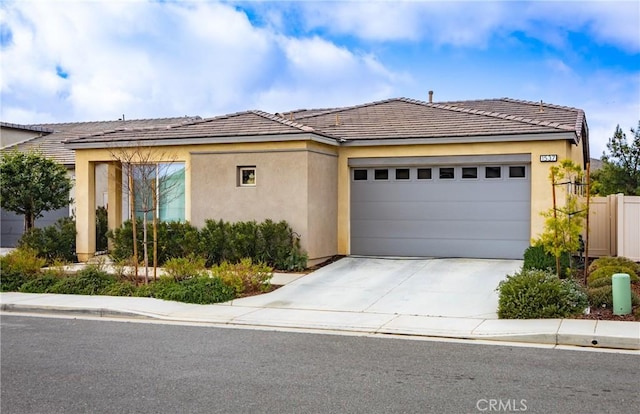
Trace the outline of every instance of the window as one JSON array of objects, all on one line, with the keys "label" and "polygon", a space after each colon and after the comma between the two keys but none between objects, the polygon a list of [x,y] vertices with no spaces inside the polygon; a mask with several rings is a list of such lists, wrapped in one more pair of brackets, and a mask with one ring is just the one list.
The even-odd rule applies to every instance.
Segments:
[{"label": "window", "polygon": [[357,181],[366,181],[368,178],[368,171],[365,169],[358,169],[354,170],[354,180]]},{"label": "window", "polygon": [[465,179],[476,179],[478,178],[477,171],[477,167],[463,167],[462,170],[462,178]]},{"label": "window", "polygon": [[397,168],[395,171],[395,176],[396,180],[406,180],[410,179],[410,171],[408,168],[404,168],[400,169]]},{"label": "window", "polygon": [[485,167],[485,178],[489,179],[496,178],[501,178],[501,167],[497,166],[487,166],[489,167]]},{"label": "window", "polygon": [[454,179],[455,175],[454,174],[454,168],[452,167],[447,167],[445,168],[439,168],[439,178],[442,179]]},{"label": "window", "polygon": [[388,171],[388,169],[375,169],[374,172],[374,179],[377,180],[388,180],[389,176]]},{"label": "window", "polygon": [[239,186],[244,187],[256,187],[256,166],[247,166],[245,167],[238,167]]},{"label": "window", "polygon": [[131,165],[131,170],[133,177],[133,184],[135,195],[135,216],[141,218],[146,214],[148,220],[152,220],[155,212],[157,218],[162,221],[185,221],[185,163],[158,163],[156,164],[139,164]]},{"label": "window", "polygon": [[430,180],[432,177],[432,173],[431,168],[418,168],[417,171],[417,178],[420,180]]},{"label": "window", "polygon": [[525,166],[510,166],[509,169],[509,177],[512,178],[523,178],[526,176],[525,173]]}]

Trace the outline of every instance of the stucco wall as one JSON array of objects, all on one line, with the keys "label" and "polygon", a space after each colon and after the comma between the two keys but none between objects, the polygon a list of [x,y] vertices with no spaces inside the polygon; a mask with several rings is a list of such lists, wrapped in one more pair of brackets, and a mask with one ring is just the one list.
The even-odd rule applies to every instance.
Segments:
[{"label": "stucco wall", "polygon": [[[191,221],[195,226],[202,227],[207,219],[222,219],[230,222],[255,220],[259,222],[269,218],[275,221],[286,220],[297,233],[301,234],[303,247],[308,248],[309,239],[307,199],[307,185],[308,153],[304,150],[293,150],[285,151],[271,150],[234,153],[194,153],[191,157]],[[256,166],[256,185],[248,187],[239,186],[238,167]]]},{"label": "stucco wall", "polygon": [[308,243],[308,249],[311,259],[324,258],[337,254],[337,227],[338,205],[337,201],[338,185],[338,159],[335,149],[324,148],[308,153],[308,228],[309,232]]}]

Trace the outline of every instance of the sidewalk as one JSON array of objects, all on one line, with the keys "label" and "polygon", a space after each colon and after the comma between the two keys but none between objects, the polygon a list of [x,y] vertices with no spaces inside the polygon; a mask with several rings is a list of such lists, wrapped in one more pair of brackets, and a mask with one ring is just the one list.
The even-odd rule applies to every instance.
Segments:
[{"label": "sidewalk", "polygon": [[0,293],[0,303],[2,312],[22,312],[53,313],[115,317],[144,318],[167,321],[205,323],[230,326],[250,326],[286,329],[300,329],[375,334],[389,334],[433,337],[500,341],[635,350],[640,350],[640,322],[627,322],[563,319],[529,320],[507,320],[436,317],[368,312],[350,312],[247,306],[242,299],[215,305],[195,305],[148,298],[17,293]]}]

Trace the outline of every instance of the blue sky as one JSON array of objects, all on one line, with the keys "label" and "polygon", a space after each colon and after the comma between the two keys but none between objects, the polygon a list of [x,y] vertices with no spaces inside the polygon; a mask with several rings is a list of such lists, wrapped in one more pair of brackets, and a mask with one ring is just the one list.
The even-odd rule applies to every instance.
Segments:
[{"label": "blue sky", "polygon": [[626,132],[640,121],[640,1],[495,2],[381,1],[216,2],[212,1],[3,1],[0,5],[1,97],[1,121],[23,124],[118,119],[124,114],[127,119],[190,115],[206,117],[250,109],[280,112],[292,109],[351,105],[399,96],[427,100],[430,89],[437,101],[507,97],[584,108],[590,128],[592,155],[599,157],[618,123]]}]

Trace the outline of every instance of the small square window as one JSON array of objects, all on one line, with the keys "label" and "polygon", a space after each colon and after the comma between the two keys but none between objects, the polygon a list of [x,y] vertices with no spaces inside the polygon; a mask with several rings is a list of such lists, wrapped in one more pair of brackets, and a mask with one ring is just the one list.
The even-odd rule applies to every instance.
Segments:
[{"label": "small square window", "polygon": [[462,178],[465,179],[476,179],[478,178],[477,171],[477,167],[463,167],[462,170]]},{"label": "small square window", "polygon": [[406,169],[402,168],[404,169],[395,169],[395,176],[396,180],[406,180],[410,179],[410,169]]},{"label": "small square window", "polygon": [[388,180],[389,176],[389,174],[388,169],[375,169],[374,172],[374,179],[377,180]]},{"label": "small square window", "polygon": [[250,167],[239,167],[239,178],[240,186],[246,187],[255,186],[256,184],[256,166]]},{"label": "small square window", "polygon": [[497,166],[487,166],[489,167],[485,167],[485,178],[491,179],[492,178],[501,178],[501,167]]},{"label": "small square window", "polygon": [[510,166],[509,169],[509,177],[512,178],[523,178],[526,176],[525,173],[525,166]]},{"label": "small square window", "polygon": [[418,168],[417,171],[417,178],[420,180],[430,180],[432,177],[432,172],[431,168]]},{"label": "small square window", "polygon": [[355,169],[354,172],[354,180],[357,181],[366,181],[368,178],[368,171],[365,169]]},{"label": "small square window", "polygon": [[439,168],[439,178],[442,179],[454,179],[455,176],[453,167],[447,167],[445,168]]}]

